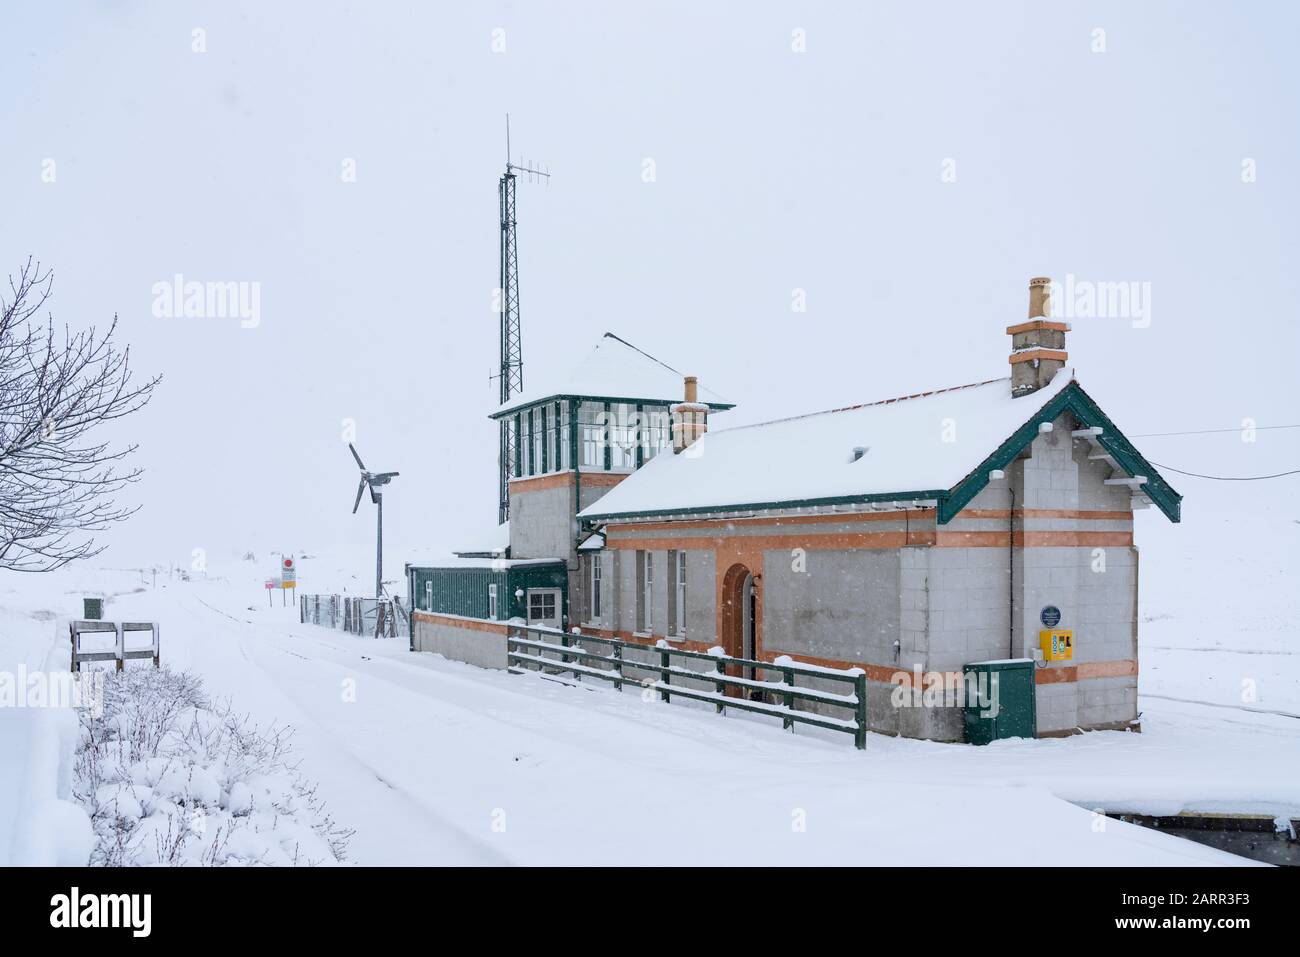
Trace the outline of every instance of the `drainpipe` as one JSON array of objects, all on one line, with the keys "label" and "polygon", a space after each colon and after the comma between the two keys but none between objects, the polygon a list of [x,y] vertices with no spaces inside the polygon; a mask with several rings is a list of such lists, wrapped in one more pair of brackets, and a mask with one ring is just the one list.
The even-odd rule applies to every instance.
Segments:
[{"label": "drainpipe", "polygon": [[1008,568],[1009,590],[1008,601],[1009,619],[1009,649],[1008,658],[1016,657],[1014,651],[1014,516],[1015,498],[1014,489],[1009,480],[1008,487],[1010,498],[1010,505],[1008,523],[1008,555],[1009,561]]},{"label": "drainpipe", "polygon": [[[569,456],[574,475],[574,495],[573,508],[574,522],[577,526],[577,536],[581,538],[583,523],[577,521],[577,516],[581,509],[581,475],[578,416],[581,402],[573,399],[566,399],[569,409],[569,435],[565,438],[569,445]],[[576,538],[571,548],[574,555],[572,567],[566,558],[566,570],[575,574],[579,586],[578,590],[581,594],[584,587],[581,578],[581,562],[576,553]],[[566,588],[565,612],[564,623],[566,632],[572,625],[572,588]]]}]

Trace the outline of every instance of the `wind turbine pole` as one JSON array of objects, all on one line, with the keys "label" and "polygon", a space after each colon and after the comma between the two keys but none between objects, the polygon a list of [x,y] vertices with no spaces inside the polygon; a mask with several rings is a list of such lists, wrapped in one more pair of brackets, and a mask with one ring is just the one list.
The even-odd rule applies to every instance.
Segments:
[{"label": "wind turbine pole", "polygon": [[377,542],[376,565],[376,599],[382,599],[382,494],[377,497]]}]

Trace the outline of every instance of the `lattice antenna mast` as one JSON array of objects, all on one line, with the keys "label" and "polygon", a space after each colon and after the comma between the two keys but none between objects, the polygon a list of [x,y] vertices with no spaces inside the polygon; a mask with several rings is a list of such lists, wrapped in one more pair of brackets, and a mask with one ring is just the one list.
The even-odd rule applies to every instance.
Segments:
[{"label": "lattice antenna mast", "polygon": [[[549,169],[543,170],[528,165],[522,160],[517,164],[511,160],[509,127],[509,118],[506,114],[507,164],[499,182],[500,240],[500,277],[499,396],[502,404],[523,391],[523,367],[519,301],[518,256],[516,224],[516,173],[524,174],[531,181],[549,181]],[[499,522],[503,523],[508,519],[509,503],[508,481],[514,470],[515,442],[513,423],[504,418],[500,423],[500,441]]]}]

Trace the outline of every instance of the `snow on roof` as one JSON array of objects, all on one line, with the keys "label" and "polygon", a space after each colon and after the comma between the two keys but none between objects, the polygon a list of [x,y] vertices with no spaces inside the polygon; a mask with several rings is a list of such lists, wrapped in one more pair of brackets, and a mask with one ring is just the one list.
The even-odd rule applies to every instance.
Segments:
[{"label": "snow on roof", "polygon": [[[493,414],[497,415],[525,407],[556,396],[586,396],[670,402],[682,401],[684,387],[683,374],[607,331],[588,355],[565,377],[545,384],[543,388],[531,389],[500,406]],[[699,392],[700,400],[716,406],[732,407],[729,402],[700,385]]]},{"label": "snow on roof", "polygon": [[410,568],[431,569],[461,569],[490,568],[501,570],[530,565],[546,565],[564,563],[565,558],[517,559],[478,557],[450,557],[443,559],[438,559],[428,563],[410,564]]},{"label": "snow on roof", "polygon": [[1048,386],[1026,396],[1013,398],[1008,378],[747,426],[711,430],[684,453],[658,455],[584,511],[581,518],[753,506],[879,494],[946,490],[955,486],[1073,380],[1073,370],[1063,368]]},{"label": "snow on roof", "polygon": [[474,546],[453,549],[453,554],[469,556],[475,556],[487,554],[499,554],[504,555],[510,545],[509,528],[509,521],[494,526],[479,535],[479,540]]}]

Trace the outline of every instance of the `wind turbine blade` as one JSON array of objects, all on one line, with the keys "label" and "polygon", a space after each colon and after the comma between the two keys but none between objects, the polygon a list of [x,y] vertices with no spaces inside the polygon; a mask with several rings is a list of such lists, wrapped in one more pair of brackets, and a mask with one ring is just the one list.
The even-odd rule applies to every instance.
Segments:
[{"label": "wind turbine blade", "polygon": [[364,478],[362,479],[359,484],[353,510],[353,514],[357,513],[361,499],[362,494],[367,484]]},{"label": "wind turbine blade", "polygon": [[349,443],[349,448],[360,469],[366,471],[364,464],[360,458],[352,443]]}]

